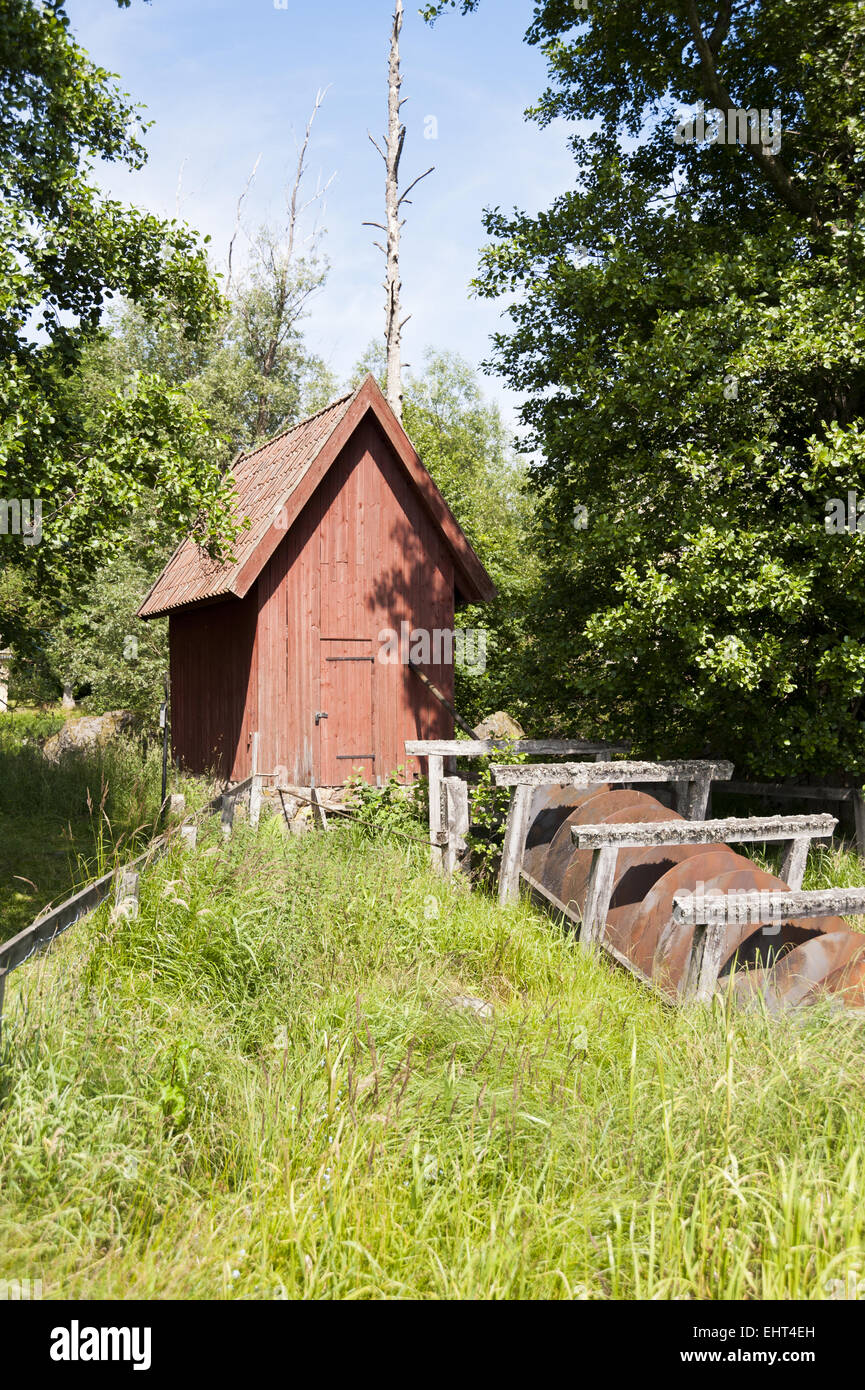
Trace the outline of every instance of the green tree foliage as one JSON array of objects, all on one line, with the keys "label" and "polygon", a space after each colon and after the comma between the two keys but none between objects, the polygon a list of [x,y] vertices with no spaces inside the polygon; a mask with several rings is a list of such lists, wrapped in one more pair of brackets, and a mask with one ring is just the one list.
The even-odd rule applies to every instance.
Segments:
[{"label": "green tree foliage", "polygon": [[[191,531],[212,551],[225,550],[234,530],[226,514],[223,475],[238,450],[251,447],[324,404],[337,390],[332,376],[303,343],[302,321],[327,272],[317,233],[302,235],[301,216],[322,194],[300,202],[311,119],[291,187],[287,190],[285,222],[256,229],[239,271],[230,261],[225,295],[217,295],[204,248],[189,231],[110,204],[113,227],[129,240],[147,235],[140,269],[126,244],[113,280],[99,261],[83,262],[81,272],[93,297],[92,311],[68,327],[68,280],[58,281],[55,335],[45,344],[46,322],[35,339],[22,316],[20,353],[32,367],[62,357],[62,369],[42,374],[40,408],[57,434],[55,457],[39,455],[41,473],[34,479],[32,449],[22,452],[20,483],[7,465],[7,485],[44,499],[44,538],[37,547],[16,546],[30,565],[7,563],[0,578],[0,630],[20,651],[15,689],[47,694],[69,685],[97,709],[126,706],[151,714],[159,703],[167,657],[165,623],[141,624],[135,616],[139,603],[178,540]],[[71,40],[63,13],[36,15],[33,6],[18,5],[19,17],[73,69],[92,123],[84,123],[77,176],[83,187],[89,157],[107,153],[99,100],[119,131],[131,130],[136,114]],[[119,152],[135,168],[145,157],[133,134]],[[82,237],[101,227],[102,206],[91,189],[92,223]],[[75,92],[71,80],[56,98],[56,115]],[[32,422],[20,413],[16,424],[32,432]],[[12,538],[6,538],[6,559],[13,561]]]},{"label": "green tree foliage", "polygon": [[[532,115],[595,123],[592,133],[571,136],[578,182],[538,218],[489,210],[479,289],[488,296],[508,295],[511,330],[495,337],[494,363],[526,398],[524,417],[541,460],[531,475],[540,495],[536,538],[545,566],[529,625],[523,680],[539,692],[535,710],[547,728],[629,736],[645,751],[715,752],[763,776],[865,774],[865,539],[859,534],[828,534],[824,522],[828,501],[862,489],[865,436],[865,125],[861,112],[865,7],[861,0],[659,0],[631,5],[591,3],[585,14],[563,0],[538,1],[527,38],[547,55],[551,81]],[[782,144],[677,143],[676,125],[701,102],[721,110],[781,107]]]},{"label": "green tree foliage", "polygon": [[[82,396],[79,373],[82,358],[102,333],[106,307],[118,294],[127,297],[154,325],[169,315],[180,322],[188,339],[207,331],[221,307],[202,243],[187,227],[159,219],[101,195],[91,178],[97,159],[140,169],[145,159],[137,111],[72,38],[63,4],[5,0],[0,10],[0,488],[5,498],[38,500],[42,508],[41,541],[27,546],[20,535],[2,537],[3,569],[22,568],[41,597],[78,582],[121,545],[126,523],[139,507],[155,500],[165,526],[195,530],[213,550],[231,533],[217,449],[203,412],[192,396],[150,371],[95,399]],[[24,647],[34,638],[26,623],[27,604],[0,609],[0,633]]]}]

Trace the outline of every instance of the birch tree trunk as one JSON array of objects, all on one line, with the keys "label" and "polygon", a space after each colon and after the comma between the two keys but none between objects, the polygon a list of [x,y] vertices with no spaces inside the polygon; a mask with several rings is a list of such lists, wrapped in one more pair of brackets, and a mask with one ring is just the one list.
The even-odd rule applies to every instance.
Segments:
[{"label": "birch tree trunk", "polygon": [[389,64],[388,132],[386,166],[386,221],[387,225],[386,276],[387,399],[398,419],[402,420],[403,402],[401,347],[401,282],[399,265],[400,259],[399,170],[406,129],[401,120],[401,99],[400,38],[404,19],[403,0],[396,0],[392,29]]},{"label": "birch tree trunk", "polygon": [[401,119],[401,109],[405,102],[401,97],[400,38],[404,20],[404,0],[396,0],[391,33],[388,78],[388,128],[384,151],[370,134],[370,139],[386,165],[386,223],[364,223],[378,228],[385,233],[386,244],[376,243],[383,251],[386,259],[386,397],[397,418],[402,419],[403,401],[401,343],[402,331],[410,316],[401,319],[401,297],[400,254],[401,232],[404,221],[400,215],[402,206],[415,186],[434,169],[429,169],[412,182],[401,196],[399,190],[400,164],[407,130]]}]

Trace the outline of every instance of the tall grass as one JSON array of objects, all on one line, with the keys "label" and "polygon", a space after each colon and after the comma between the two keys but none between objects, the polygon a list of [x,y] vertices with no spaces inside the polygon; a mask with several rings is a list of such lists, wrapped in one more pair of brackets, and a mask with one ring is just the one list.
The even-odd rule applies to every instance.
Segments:
[{"label": "tall grass", "polygon": [[[287,840],[273,819],[256,834],[242,824],[226,846],[216,830],[189,856],[177,850],[144,878],[140,919],[114,922],[104,908],[42,960],[17,971],[8,987],[0,1111],[0,1277],[41,1277],[47,1297],[815,1298],[865,1260],[865,1039],[860,1021],[822,1007],[782,1020],[716,1006],[673,1011],[623,973],[581,953],[573,938],[527,903],[503,912],[490,897],[430,876],[422,848],[346,829]],[[467,994],[494,1005],[490,1022],[451,1004]]]},{"label": "tall grass", "polygon": [[[40,740],[50,729],[51,716],[41,717],[47,724],[17,716],[0,717],[0,942],[29,924],[44,906],[63,897],[123,859],[152,837],[158,825],[161,794],[161,749],[151,746],[145,758],[137,739],[116,739],[102,748],[67,749],[55,762],[44,757]],[[203,793],[194,782],[184,788],[200,800]]]}]

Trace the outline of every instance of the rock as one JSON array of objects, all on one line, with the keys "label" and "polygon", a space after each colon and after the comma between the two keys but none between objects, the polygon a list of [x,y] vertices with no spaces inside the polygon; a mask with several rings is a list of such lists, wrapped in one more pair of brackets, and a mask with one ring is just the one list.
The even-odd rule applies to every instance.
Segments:
[{"label": "rock", "polygon": [[302,835],[313,829],[314,824],[313,813],[313,808],[309,805],[303,805],[291,821],[290,826],[292,835]]},{"label": "rock", "polygon": [[485,718],[474,730],[475,737],[479,739],[513,739],[518,740],[526,738],[522,728],[513,718],[503,711],[499,711]]},{"label": "rock", "polygon": [[489,1003],[480,998],[468,995],[456,995],[448,998],[444,1001],[447,1008],[467,1012],[472,1012],[479,1018],[486,1021],[493,1018],[493,1006]]},{"label": "rock", "polygon": [[103,747],[111,740],[129,731],[136,724],[136,716],[128,711],[115,711],[99,716],[88,716],[68,721],[60,731],[46,740],[43,752],[50,761],[57,761],[63,753],[72,749],[90,749]]}]

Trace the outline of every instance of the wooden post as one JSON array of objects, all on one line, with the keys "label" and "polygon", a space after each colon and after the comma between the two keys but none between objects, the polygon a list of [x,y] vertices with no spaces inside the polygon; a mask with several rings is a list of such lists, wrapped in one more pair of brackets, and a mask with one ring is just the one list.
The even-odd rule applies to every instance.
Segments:
[{"label": "wooden post", "polygon": [[115,916],[124,916],[131,920],[137,919],[139,912],[139,873],[135,870],[127,869],[118,872],[115,891]]},{"label": "wooden post", "polygon": [[507,824],[500,869],[498,897],[500,905],[518,902],[520,876],[534,788],[529,785],[519,785],[514,788]]},{"label": "wooden post", "polygon": [[780,872],[781,879],[794,891],[801,889],[807,863],[810,841],[808,837],[791,838],[785,853]]},{"label": "wooden post", "polygon": [[672,783],[672,787],[674,808],[679,814],[688,820],[688,806],[690,798],[690,782],[680,780]]},{"label": "wooden post", "polygon": [[703,774],[691,780],[687,787],[687,797],[685,813],[687,819],[694,821],[705,821],[711,785],[711,777],[707,774]]},{"label": "wooden post", "polygon": [[443,755],[431,753],[428,758],[429,804],[429,827],[431,850],[431,867],[438,872],[442,872],[444,859],[442,843],[443,819]]},{"label": "wooden post", "polygon": [[232,792],[229,791],[224,793],[222,798],[221,825],[223,836],[227,839],[231,836],[233,828],[236,798]]},{"label": "wooden post", "polygon": [[861,790],[854,791],[853,799],[855,822],[855,837],[857,853],[865,859],[865,796]]},{"label": "wooden post", "polygon": [[160,710],[160,723],[163,733],[162,767],[161,804],[163,815],[166,807],[168,772],[169,725],[170,689],[170,678],[167,672],[164,676],[164,700]]},{"label": "wooden post", "polygon": [[263,792],[263,780],[259,773],[259,758],[260,736],[258,732],[252,734],[252,779],[249,798],[249,819],[251,827],[256,828],[259,823]]},{"label": "wooden post", "polygon": [[580,935],[580,944],[583,949],[590,950],[603,941],[613,888],[618,849],[613,846],[606,846],[594,851],[587,891],[586,904]]},{"label": "wooden post", "polygon": [[5,969],[0,969],[0,1048],[2,1048],[2,1036],[3,1014],[6,984],[9,971]]},{"label": "wooden post", "polygon": [[182,819],[185,813],[186,800],[184,794],[172,794],[170,798],[169,815],[172,820],[177,820]]},{"label": "wooden post", "polygon": [[690,962],[686,978],[684,992],[685,998],[698,1003],[710,1003],[716,989],[726,938],[726,922],[717,922],[706,925],[695,926]]},{"label": "wooden post", "polygon": [[466,838],[469,832],[469,807],[468,784],[459,777],[455,776],[444,779],[447,822],[447,843],[444,855],[444,872],[451,877],[461,864],[467,848]]},{"label": "wooden post", "polygon": [[322,830],[328,830],[328,823],[324,809],[319,800],[317,790],[313,781],[310,788],[310,800],[313,811],[313,817],[317,822]]},{"label": "wooden post", "polygon": [[180,827],[180,842],[184,849],[195,849],[197,842],[197,834],[198,832],[196,824],[186,824]]}]

